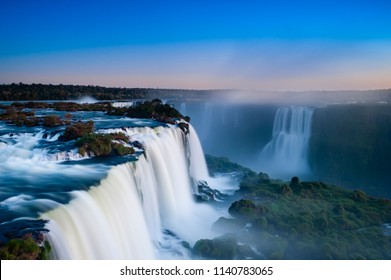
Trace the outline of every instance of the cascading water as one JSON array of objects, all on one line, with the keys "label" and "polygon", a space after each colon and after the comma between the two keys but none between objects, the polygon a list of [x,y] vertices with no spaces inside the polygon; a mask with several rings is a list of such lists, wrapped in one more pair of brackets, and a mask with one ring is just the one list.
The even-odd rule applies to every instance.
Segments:
[{"label": "cascading water", "polygon": [[310,172],[307,160],[308,150],[308,144],[311,134],[311,130],[313,109],[302,107],[284,107],[278,109],[275,116],[272,137],[270,141],[262,150],[260,156],[260,165],[261,171],[265,172],[275,178],[288,179],[293,176],[304,176],[309,175]]},{"label": "cascading water", "polygon": [[131,107],[135,104],[134,103],[133,101],[119,101],[111,103],[112,107],[118,108],[122,108]]},{"label": "cascading water", "polygon": [[190,174],[192,177],[197,179],[206,181],[210,179],[206,164],[204,155],[200,141],[198,137],[197,136],[196,132],[192,126],[190,126],[189,129],[189,136],[188,134],[189,139],[188,144],[189,142],[189,150],[190,156],[189,154],[190,162]]},{"label": "cascading water", "polygon": [[[48,238],[53,245],[54,257],[62,259],[126,259],[181,258],[188,257],[182,241],[193,243],[200,238],[212,237],[213,233],[207,233],[212,222],[220,215],[209,206],[195,203],[192,197],[192,176],[202,176],[193,178],[206,180],[207,172],[200,144],[194,129],[190,125],[190,134],[186,137],[178,127],[135,128],[120,130],[133,140],[141,142],[145,148],[145,152],[137,161],[113,167],[106,178],[97,187],[93,187],[88,191],[73,191],[74,198],[70,203],[43,214],[41,218],[49,220],[48,227],[50,231]],[[194,160],[199,161],[195,165]]]}]

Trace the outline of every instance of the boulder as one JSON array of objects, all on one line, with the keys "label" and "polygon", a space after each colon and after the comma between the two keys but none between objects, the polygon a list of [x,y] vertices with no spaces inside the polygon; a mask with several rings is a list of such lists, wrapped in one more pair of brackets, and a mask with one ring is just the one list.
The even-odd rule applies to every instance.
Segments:
[{"label": "boulder", "polygon": [[238,246],[236,238],[229,238],[222,237],[209,240],[211,239],[202,239],[196,242],[193,248],[193,254],[202,258],[208,259],[225,260],[231,260],[236,258],[236,254]]}]

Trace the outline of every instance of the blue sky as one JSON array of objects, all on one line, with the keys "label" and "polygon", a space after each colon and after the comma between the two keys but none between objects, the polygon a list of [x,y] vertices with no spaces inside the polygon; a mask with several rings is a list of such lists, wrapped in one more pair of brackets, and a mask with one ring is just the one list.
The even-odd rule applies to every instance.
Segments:
[{"label": "blue sky", "polygon": [[391,82],[391,4],[387,1],[289,1],[285,0],[269,1],[153,1],[75,1],[71,0],[47,1],[22,1],[14,0],[0,2],[0,83],[22,82],[31,83],[43,83],[88,84],[108,86],[186,88],[217,88],[291,90],[356,89],[390,88]]}]

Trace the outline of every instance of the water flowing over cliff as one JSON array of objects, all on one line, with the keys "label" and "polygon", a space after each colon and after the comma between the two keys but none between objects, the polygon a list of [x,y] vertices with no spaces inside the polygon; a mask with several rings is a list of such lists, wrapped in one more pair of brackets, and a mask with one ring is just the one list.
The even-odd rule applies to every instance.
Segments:
[{"label": "water flowing over cliff", "polygon": [[201,237],[212,236],[208,231],[209,226],[218,216],[217,211],[204,204],[197,204],[192,197],[195,189],[194,181],[207,179],[207,171],[204,156],[195,130],[191,127],[188,136],[176,126],[151,128],[127,128],[122,130],[127,136],[142,143],[146,150],[138,160],[113,167],[99,185],[87,191],[74,191],[70,203],[43,214],[42,218],[49,220],[49,238],[54,247],[54,257],[62,259],[143,259],[166,258],[188,258],[188,252],[184,245],[186,241],[191,244]]},{"label": "water flowing over cliff", "polygon": [[308,164],[308,146],[311,135],[312,118],[313,110],[309,108],[301,107],[280,107],[276,113],[273,128],[272,137],[270,141],[262,150],[260,156],[260,160],[261,170],[275,177],[282,178],[288,178],[294,176],[306,175],[310,172]]}]

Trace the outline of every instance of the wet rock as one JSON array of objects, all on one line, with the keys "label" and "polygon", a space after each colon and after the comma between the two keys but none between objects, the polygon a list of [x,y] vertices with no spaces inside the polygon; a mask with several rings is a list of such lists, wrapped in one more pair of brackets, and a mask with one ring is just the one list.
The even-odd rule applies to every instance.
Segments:
[{"label": "wet rock", "polygon": [[193,253],[197,256],[207,259],[226,260],[230,260],[235,259],[238,245],[237,244],[237,240],[234,238],[229,238],[222,237],[209,240],[211,239],[202,239],[196,242],[193,248]]},{"label": "wet rock", "polygon": [[224,195],[219,191],[211,188],[209,187],[206,181],[199,181],[197,182],[198,194],[197,193],[196,196],[197,201],[214,201],[223,199]]}]

